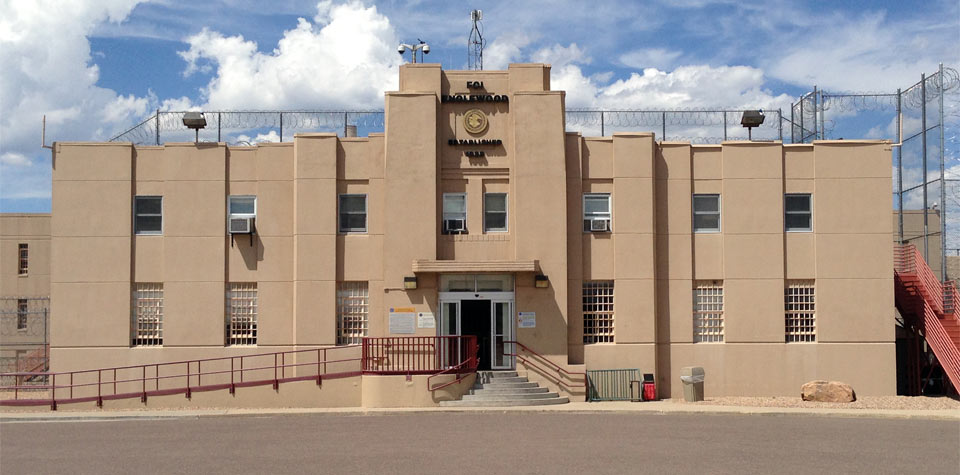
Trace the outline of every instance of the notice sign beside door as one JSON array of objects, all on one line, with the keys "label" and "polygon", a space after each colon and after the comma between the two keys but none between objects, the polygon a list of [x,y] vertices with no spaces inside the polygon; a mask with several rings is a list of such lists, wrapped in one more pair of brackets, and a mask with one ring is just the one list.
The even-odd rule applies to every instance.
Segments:
[{"label": "notice sign beside door", "polygon": [[536,312],[518,312],[518,328],[536,328]]},{"label": "notice sign beside door", "polygon": [[435,313],[422,312],[418,313],[417,324],[418,328],[424,329],[426,328],[431,329],[436,328],[436,320],[434,314]]},{"label": "notice sign beside door", "polygon": [[391,334],[414,334],[416,329],[415,325],[417,314],[414,307],[399,307],[395,308],[391,307],[389,310],[389,330]]}]

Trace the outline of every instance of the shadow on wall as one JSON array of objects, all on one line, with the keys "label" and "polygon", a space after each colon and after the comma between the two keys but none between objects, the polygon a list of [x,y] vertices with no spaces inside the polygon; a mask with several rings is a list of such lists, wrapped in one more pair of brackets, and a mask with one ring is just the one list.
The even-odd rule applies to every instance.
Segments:
[{"label": "shadow on wall", "polygon": [[263,243],[258,234],[253,233],[244,235],[242,234],[231,235],[230,240],[230,245],[238,249],[243,259],[246,269],[252,271],[257,269],[258,262],[263,260],[265,250]]}]

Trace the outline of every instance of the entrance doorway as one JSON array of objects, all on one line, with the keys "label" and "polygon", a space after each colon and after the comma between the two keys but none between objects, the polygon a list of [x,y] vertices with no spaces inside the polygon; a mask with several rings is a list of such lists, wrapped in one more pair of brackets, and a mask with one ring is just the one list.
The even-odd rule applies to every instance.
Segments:
[{"label": "entrance doorway", "polygon": [[491,325],[490,317],[491,300],[461,300],[461,335],[473,335],[477,337],[478,351],[478,370],[492,370]]},{"label": "entrance doorway", "polygon": [[514,340],[514,297],[512,276],[482,275],[441,275],[441,290],[439,294],[440,326],[438,330],[440,335],[473,335],[477,337],[478,351],[478,370],[505,370],[514,368],[514,357],[508,355],[515,353],[513,344],[508,342]]}]

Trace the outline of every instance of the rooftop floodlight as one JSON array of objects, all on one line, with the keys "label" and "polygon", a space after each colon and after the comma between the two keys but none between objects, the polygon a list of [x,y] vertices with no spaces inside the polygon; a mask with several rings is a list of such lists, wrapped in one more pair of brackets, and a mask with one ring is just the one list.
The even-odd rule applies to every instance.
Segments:
[{"label": "rooftop floodlight", "polygon": [[752,141],[752,128],[760,126],[764,121],[765,117],[762,110],[747,110],[742,113],[741,126],[748,128],[748,139]]},{"label": "rooftop floodlight", "polygon": [[185,112],[182,119],[183,125],[191,129],[195,129],[195,142],[199,143],[198,137],[199,129],[205,128],[206,122],[202,112]]}]

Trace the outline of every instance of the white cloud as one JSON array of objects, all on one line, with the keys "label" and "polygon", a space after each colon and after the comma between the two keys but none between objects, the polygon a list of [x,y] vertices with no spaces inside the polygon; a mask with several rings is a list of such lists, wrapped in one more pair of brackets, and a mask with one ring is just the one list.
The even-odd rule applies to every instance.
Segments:
[{"label": "white cloud", "polygon": [[180,54],[187,63],[186,76],[209,67],[214,76],[202,92],[208,108],[301,109],[311,107],[333,108],[382,107],[383,91],[397,88],[397,69],[401,61],[396,52],[397,37],[388,19],[377,11],[377,7],[366,7],[358,2],[336,5],[320,2],[316,21],[326,22],[321,28],[300,17],[296,28],[285,31],[273,52],[263,53],[258,50],[257,44],[240,36],[227,36],[206,29],[184,40],[191,46]]},{"label": "white cloud", "polygon": [[632,109],[640,108],[653,109],[691,109],[708,107],[777,109],[781,107],[788,108],[791,98],[785,94],[775,95],[764,87],[764,76],[761,70],[746,66],[731,66],[713,67],[706,65],[684,66],[669,72],[648,68],[625,79],[620,79],[608,85],[600,85],[594,79],[585,77],[577,65],[568,65],[554,72],[551,83],[554,88],[568,90],[567,105],[571,107],[590,107]]},{"label": "white cloud", "polygon": [[669,69],[674,65],[676,60],[682,55],[682,51],[670,50],[663,48],[646,48],[630,51],[619,56],[619,61],[625,66],[641,70],[647,68]]},{"label": "white cloud", "polygon": [[522,49],[531,43],[533,39],[525,33],[519,32],[511,32],[500,35],[484,49],[483,59],[484,63],[484,69],[491,70],[506,69],[511,62],[519,62],[523,56]]},{"label": "white cloud", "polygon": [[837,91],[892,91],[899,87],[905,87],[918,81],[921,72],[936,70],[938,60],[956,58],[956,22],[951,26],[937,25],[927,19],[918,22],[899,19],[892,21],[882,12],[867,13],[858,18],[850,19],[846,13],[823,14],[822,20],[808,29],[779,36],[771,51],[767,69],[771,76],[795,84],[814,85]]},{"label": "white cloud", "polygon": [[148,110],[149,99],[129,95],[121,96],[111,90],[98,87],[99,69],[92,61],[88,36],[98,24],[106,22],[122,22],[140,0],[96,0],[63,2],[55,0],[0,0],[0,65],[0,137],[0,157],[0,196],[5,200],[50,197],[49,167],[24,167],[24,160],[34,163],[49,161],[49,152],[38,147],[42,114],[47,116],[47,140],[106,140],[115,129],[132,124]]},{"label": "white cloud", "polygon": [[587,55],[586,51],[575,43],[572,43],[566,47],[558,44],[543,48],[535,52],[531,56],[531,61],[538,63],[545,63],[550,64],[554,68],[561,68],[569,64],[591,64],[592,58]]},{"label": "white cloud", "polygon": [[252,138],[247,135],[237,135],[235,142],[240,143],[254,144],[266,142],[271,143],[276,143],[280,142],[280,136],[275,130],[271,130],[266,134],[258,134]]},{"label": "white cloud", "polygon": [[7,152],[0,155],[0,164],[19,167],[31,166],[32,164],[31,160],[23,154],[16,152]]}]

